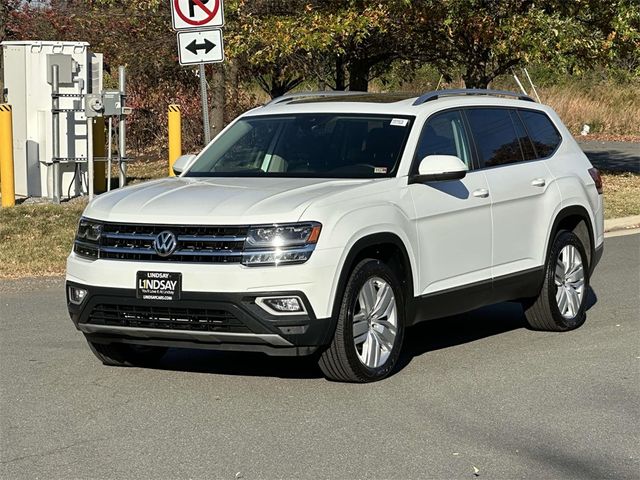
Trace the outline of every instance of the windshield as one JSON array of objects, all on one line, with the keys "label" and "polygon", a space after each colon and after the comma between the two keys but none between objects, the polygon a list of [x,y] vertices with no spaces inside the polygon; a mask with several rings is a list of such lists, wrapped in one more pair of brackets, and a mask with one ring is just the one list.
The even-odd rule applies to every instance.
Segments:
[{"label": "windshield", "polygon": [[403,116],[397,117],[373,115],[335,114],[295,114],[283,116],[275,115],[243,118],[238,121],[204,151],[185,176],[212,176],[341,178],[371,178],[386,177],[394,175],[413,121],[412,117]]}]

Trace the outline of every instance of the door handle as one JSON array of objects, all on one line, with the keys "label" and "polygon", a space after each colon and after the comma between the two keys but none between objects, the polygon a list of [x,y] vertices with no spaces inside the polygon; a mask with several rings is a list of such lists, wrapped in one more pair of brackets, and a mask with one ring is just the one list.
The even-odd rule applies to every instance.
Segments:
[{"label": "door handle", "polygon": [[537,178],[531,181],[531,185],[537,187],[544,187],[546,184],[546,180],[543,178]]},{"label": "door handle", "polygon": [[481,188],[476,190],[472,193],[474,197],[481,198],[485,198],[489,196],[489,192],[488,190],[484,188]]}]

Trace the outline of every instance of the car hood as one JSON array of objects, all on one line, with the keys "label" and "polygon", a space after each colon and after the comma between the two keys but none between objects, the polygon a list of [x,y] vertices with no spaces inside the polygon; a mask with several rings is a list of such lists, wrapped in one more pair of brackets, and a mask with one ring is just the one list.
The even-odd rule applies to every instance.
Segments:
[{"label": "car hood", "polygon": [[128,223],[186,224],[246,224],[294,222],[299,220],[302,214],[313,201],[344,191],[372,180],[276,178],[206,178],[183,177],[162,179],[120,189],[98,196],[88,205],[84,215],[90,218],[106,221]]}]

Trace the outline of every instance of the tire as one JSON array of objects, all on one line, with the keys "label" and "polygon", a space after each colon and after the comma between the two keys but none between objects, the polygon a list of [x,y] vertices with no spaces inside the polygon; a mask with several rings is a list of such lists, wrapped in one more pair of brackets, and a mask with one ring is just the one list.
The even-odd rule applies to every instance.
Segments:
[{"label": "tire", "polygon": [[[560,231],[555,238],[546,263],[544,281],[539,296],[523,305],[527,321],[530,327],[535,330],[552,331],[568,331],[579,327],[586,321],[586,304],[589,288],[589,261],[584,246],[580,240],[574,233],[567,231]],[[571,270],[575,270],[575,274],[567,275],[567,269],[563,266],[572,264],[571,256],[566,262],[566,255],[574,255],[574,260],[578,257],[581,267],[574,266]]]},{"label": "tire", "polygon": [[335,333],[330,346],[320,355],[319,366],[329,380],[362,383],[376,381],[384,378],[392,372],[397,362],[403,341],[405,313],[403,292],[400,283],[391,269],[381,261],[373,259],[366,259],[358,263],[351,273],[342,298],[337,300],[341,302]]},{"label": "tire", "polygon": [[148,367],[157,365],[168,349],[165,347],[136,345],[120,343],[113,343],[105,344],[93,342],[87,339],[88,344],[91,350],[94,354],[103,364],[108,366],[129,367],[135,366]]}]

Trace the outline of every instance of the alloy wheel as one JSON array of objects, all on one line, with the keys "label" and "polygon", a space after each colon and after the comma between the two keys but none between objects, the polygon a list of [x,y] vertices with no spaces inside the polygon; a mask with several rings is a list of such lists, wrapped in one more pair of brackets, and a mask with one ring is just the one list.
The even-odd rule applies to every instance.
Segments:
[{"label": "alloy wheel", "polygon": [[353,340],[359,360],[366,366],[370,368],[378,368],[386,362],[393,349],[397,332],[398,318],[396,301],[392,286],[380,277],[373,277],[368,279],[360,289],[354,310],[353,319]]},{"label": "alloy wheel", "polygon": [[567,319],[573,318],[578,312],[582,303],[585,289],[585,276],[584,267],[581,256],[577,248],[572,245],[566,245],[560,252],[557,259],[555,273],[556,297],[557,305],[561,315]]}]

